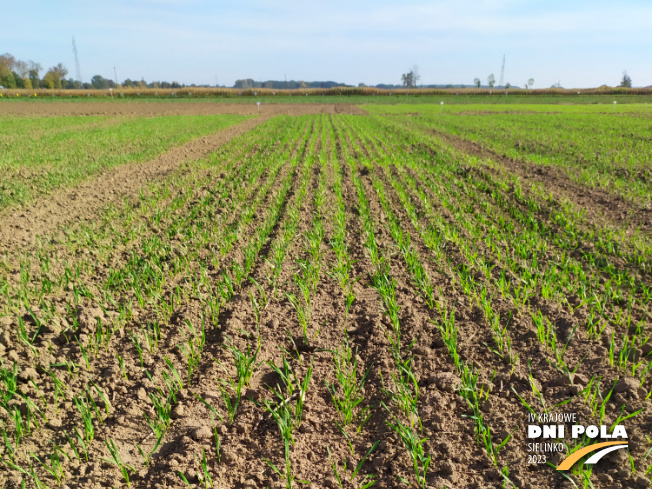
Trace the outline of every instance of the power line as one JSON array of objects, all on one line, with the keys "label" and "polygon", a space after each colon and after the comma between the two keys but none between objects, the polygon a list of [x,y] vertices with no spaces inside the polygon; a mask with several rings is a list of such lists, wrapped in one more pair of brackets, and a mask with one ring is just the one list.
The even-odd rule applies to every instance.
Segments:
[{"label": "power line", "polygon": [[76,72],[77,78],[80,83],[82,83],[82,78],[80,66],[77,49],[75,39],[73,35],[72,40],[73,53],[74,55],[76,68]]}]

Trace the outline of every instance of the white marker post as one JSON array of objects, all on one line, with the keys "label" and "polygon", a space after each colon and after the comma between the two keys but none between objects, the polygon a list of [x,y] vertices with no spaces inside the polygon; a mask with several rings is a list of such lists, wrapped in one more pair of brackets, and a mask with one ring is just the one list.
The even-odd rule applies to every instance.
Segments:
[{"label": "white marker post", "polygon": [[440,103],[440,112],[444,112],[443,111],[444,102],[442,100]]},{"label": "white marker post", "polygon": [[258,100],[257,105],[258,113],[260,113],[260,103]]},{"label": "white marker post", "polygon": [[612,103],[614,104],[613,107],[614,113],[615,111],[617,102],[615,101]]},{"label": "white marker post", "polygon": [[114,89],[110,88],[109,89],[111,96],[112,99],[113,97],[113,90]]}]

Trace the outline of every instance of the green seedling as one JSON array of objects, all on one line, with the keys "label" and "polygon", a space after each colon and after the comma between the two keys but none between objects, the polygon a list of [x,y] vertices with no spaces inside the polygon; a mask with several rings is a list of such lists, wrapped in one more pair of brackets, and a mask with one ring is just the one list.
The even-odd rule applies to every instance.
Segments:
[{"label": "green seedling", "polygon": [[135,347],[139,357],[141,368],[144,368],[144,363],[143,350],[141,345],[139,336],[134,334],[130,332],[129,335]]},{"label": "green seedling", "polygon": [[[7,434],[6,430],[6,426],[4,421],[1,422],[3,423],[2,432],[3,438],[6,449],[6,455],[8,455],[9,459],[13,462],[15,458],[15,451],[14,447],[12,447]],[[18,443],[17,442],[16,447],[17,448],[18,447]]]},{"label": "green seedling", "polygon": [[[333,471],[340,487],[343,488],[346,481],[344,478],[346,473],[348,460],[345,460],[343,464],[342,473],[338,471],[337,466],[331,454],[329,446],[327,446],[327,450]],[[376,447],[377,447],[380,441],[376,441],[365,455],[355,467],[350,475],[349,480],[352,483],[357,476],[363,465]],[[358,489],[366,489],[372,486],[377,482],[375,474],[366,474],[360,482]]]},{"label": "green seedling", "polygon": [[116,357],[118,361],[121,371],[126,381],[127,380],[128,381],[129,380],[127,374],[126,369],[124,364],[124,360],[122,356],[120,354],[116,352]]},{"label": "green seedling", "polygon": [[[355,413],[355,408],[365,399],[361,392],[373,365],[373,363],[358,379],[358,348],[352,349],[349,344],[348,335],[345,335],[342,345],[342,350],[338,349],[332,350],[334,362],[334,367],[337,383],[331,384],[325,381],[326,387],[342,419],[343,426],[347,426],[354,419]],[[363,417],[369,408],[366,408],[360,413]]]},{"label": "green seedling", "polygon": [[[400,436],[413,462],[413,466],[416,485],[425,489],[426,485],[426,476],[431,460],[431,456],[426,454],[424,445],[428,438],[419,438],[412,428],[403,424],[400,420],[393,415],[387,406],[383,402],[383,406],[388,411],[395,422],[387,421],[388,427]],[[401,478],[402,481],[408,484],[411,482]]]},{"label": "green seedling", "polygon": [[135,446],[143,459],[143,462],[146,467],[149,467],[153,455],[160,445],[163,439],[163,437],[158,438],[155,444],[151,450],[147,452],[143,450],[141,446],[137,444]]},{"label": "green seedling", "polygon": [[175,390],[180,390],[184,388],[183,382],[181,377],[178,372],[173,363],[167,356],[166,357],[165,355],[164,360],[168,368],[172,374],[173,378],[177,385],[177,389]]},{"label": "green seedling", "polygon": [[37,457],[34,453],[30,452],[31,457],[35,459],[57,482],[60,486],[64,477],[64,473],[62,465],[57,452],[56,452],[50,456],[50,467],[42,460]]},{"label": "green seedling", "polygon": [[105,443],[112,459],[103,458],[101,459],[109,463],[116,465],[120,471],[128,487],[130,486],[129,472],[136,472],[136,470],[131,466],[122,462],[119,452],[115,444],[111,438],[108,438]]},{"label": "green seedling", "polygon": [[95,432],[93,422],[93,411],[88,400],[82,397],[76,396],[73,399],[76,406],[82,417],[84,431],[85,433],[85,440],[89,443],[93,440],[95,436]]},{"label": "green seedling", "polygon": [[220,442],[218,434],[217,427],[215,426],[213,428],[214,434],[214,438],[216,453],[216,457],[219,464],[221,461],[220,446]]},{"label": "green seedling", "polygon": [[204,485],[206,489],[213,487],[213,482],[208,469],[208,462],[205,449],[202,449],[202,457],[200,461],[200,464],[202,468]]}]

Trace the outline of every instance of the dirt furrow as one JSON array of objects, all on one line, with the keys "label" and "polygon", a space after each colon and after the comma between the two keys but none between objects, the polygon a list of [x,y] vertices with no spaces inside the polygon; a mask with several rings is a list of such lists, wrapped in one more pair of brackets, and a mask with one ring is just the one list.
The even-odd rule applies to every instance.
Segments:
[{"label": "dirt furrow", "polygon": [[140,189],[151,181],[165,177],[185,162],[190,163],[204,157],[232,139],[252,129],[268,119],[264,117],[247,119],[239,124],[225,129],[215,134],[197,139],[183,145],[174,148],[155,159],[144,163],[121,166],[89,180],[72,189],[67,189],[40,200],[35,204],[15,210],[10,214],[0,218],[0,252],[33,245],[39,235],[47,235],[58,228],[67,224],[94,218],[103,207],[137,194]]}]

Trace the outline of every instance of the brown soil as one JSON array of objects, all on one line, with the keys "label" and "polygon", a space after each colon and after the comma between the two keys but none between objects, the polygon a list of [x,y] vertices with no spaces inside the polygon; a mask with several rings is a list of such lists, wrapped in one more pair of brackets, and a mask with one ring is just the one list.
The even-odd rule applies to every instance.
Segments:
[{"label": "brown soil", "polygon": [[531,184],[540,183],[557,198],[570,201],[586,211],[588,216],[596,223],[613,223],[631,230],[639,229],[652,236],[652,209],[642,208],[618,196],[598,188],[592,188],[573,182],[563,170],[554,166],[543,166],[531,164],[499,154],[477,143],[440,131],[431,129],[432,133],[455,148],[468,154],[490,159],[500,163],[508,170],[515,173],[525,181]]},{"label": "brown soil", "polygon": [[[0,104],[0,116],[7,115],[32,116],[51,116],[116,115],[153,116],[172,115],[206,115],[223,114],[252,115],[258,113],[256,104],[233,104],[202,102],[94,102],[57,102],[44,103],[38,102],[14,102]],[[353,105],[347,104],[270,104],[260,103],[260,114],[269,117],[279,115],[330,114],[338,113],[353,114],[365,114],[363,110]]]}]

